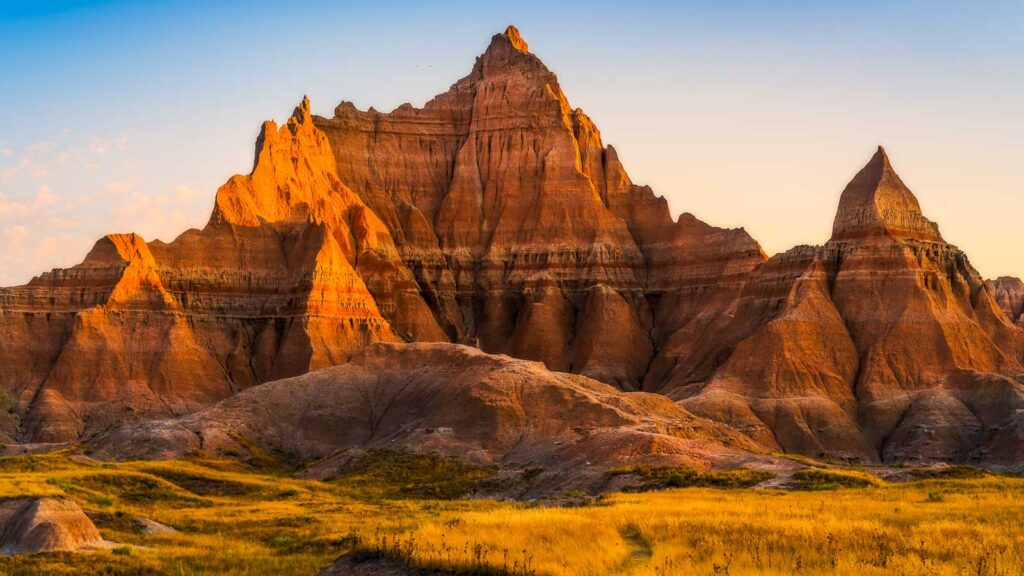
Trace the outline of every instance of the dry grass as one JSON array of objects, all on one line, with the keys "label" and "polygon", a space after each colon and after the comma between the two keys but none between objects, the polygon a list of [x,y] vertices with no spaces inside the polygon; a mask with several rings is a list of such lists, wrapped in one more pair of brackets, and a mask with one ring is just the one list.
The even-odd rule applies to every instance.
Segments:
[{"label": "dry grass", "polygon": [[[578,575],[603,574],[850,574],[1007,575],[1024,573],[1024,479],[968,474],[898,485],[886,484],[829,490],[839,479],[813,477],[815,491],[690,488],[610,496],[589,507],[548,508],[488,501],[423,499],[416,496],[422,483],[428,494],[453,495],[486,473],[448,461],[410,461],[404,456],[377,455],[331,483],[297,479],[267,469],[257,472],[232,462],[200,458],[187,461],[104,464],[70,460],[66,452],[41,456],[0,459],[0,496],[68,493],[95,518],[105,538],[129,546],[83,555],[54,554],[0,559],[0,574],[312,574],[348,550],[388,555],[421,566],[487,573]],[[144,516],[178,528],[180,534],[148,536],[131,533],[127,517]],[[406,472],[393,482],[385,472],[398,465]]]}]

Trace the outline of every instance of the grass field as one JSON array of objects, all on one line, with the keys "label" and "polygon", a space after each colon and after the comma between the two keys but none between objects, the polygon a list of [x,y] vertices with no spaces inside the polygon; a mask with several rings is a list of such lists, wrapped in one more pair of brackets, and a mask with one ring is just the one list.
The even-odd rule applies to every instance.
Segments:
[{"label": "grass field", "polygon": [[[345,551],[388,556],[416,566],[497,574],[833,574],[1012,575],[1024,573],[1024,480],[970,472],[900,484],[858,480],[862,475],[810,473],[795,484],[804,489],[784,491],[742,488],[747,477],[721,482],[681,471],[674,475],[658,468],[650,478],[666,477],[670,487],[689,477],[702,486],[611,495],[581,508],[546,508],[535,504],[451,499],[491,472],[442,458],[378,454],[362,460],[336,479],[324,482],[294,478],[268,464],[258,471],[234,462],[200,457],[172,462],[97,463],[61,453],[0,459],[0,497],[65,493],[80,503],[116,548],[87,554],[46,554],[28,557],[0,557],[1,574],[313,574]],[[135,514],[176,527],[180,534],[146,536],[131,532],[129,519]]]}]

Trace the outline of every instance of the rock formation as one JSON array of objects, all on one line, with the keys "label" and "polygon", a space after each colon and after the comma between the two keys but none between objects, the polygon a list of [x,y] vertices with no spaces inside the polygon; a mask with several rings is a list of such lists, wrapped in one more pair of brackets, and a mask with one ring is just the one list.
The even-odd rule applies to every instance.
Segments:
[{"label": "rock formation", "polygon": [[1024,282],[1015,277],[1004,276],[996,279],[986,281],[986,286],[988,290],[1010,321],[1024,328]]},{"label": "rock formation", "polygon": [[585,478],[592,482],[606,481],[605,470],[629,463],[670,463],[699,468],[732,466],[750,460],[756,444],[728,427],[694,416],[661,394],[624,393],[611,386],[581,376],[549,371],[540,363],[486,354],[475,348],[442,343],[390,344],[377,342],[345,364],[248,389],[208,409],[175,419],[145,422],[121,428],[97,440],[91,455],[103,459],[171,459],[198,450],[226,454],[246,454],[251,443],[302,461],[322,460],[316,468],[329,469],[331,457],[344,457],[349,450],[385,449],[443,453],[483,465],[499,464],[516,468],[543,467],[547,481],[562,485]]},{"label": "rock formation", "polygon": [[514,27],[495,35],[468,75],[420,108],[405,104],[387,114],[342,102],[330,119],[313,115],[305,99],[285,125],[264,124],[251,174],[233,177],[219,191],[206,228],[186,232],[169,244],[121,234],[102,238],[81,265],[41,275],[25,286],[0,290],[0,400],[14,417],[0,416],[0,438],[42,442],[75,440],[123,422],[191,413],[257,384],[341,363],[377,341],[448,342],[541,362],[549,369],[596,378],[619,388],[664,393],[694,412],[735,427],[767,449],[867,461],[918,459],[1003,463],[1020,462],[1023,338],[1020,327],[1024,293],[1020,282],[1005,278],[985,284],[959,249],[946,243],[881,149],[842,192],[830,240],[823,246],[801,246],[769,259],[746,231],[715,228],[686,213],[673,220],[665,200],[633,182],[590,118],[569,103],[554,74],[535,56]]},{"label": "rock formation", "polygon": [[[628,389],[640,389],[659,342],[682,329],[680,340],[690,340],[727,306],[748,271],[765,259],[761,249],[744,231],[715,229],[687,214],[673,222],[666,202],[648,188],[632,185],[613,148],[603,146],[599,130],[580,108],[571,107],[555,76],[532,52],[513,27],[495,36],[469,75],[419,109],[406,104],[391,112],[363,111],[344,101],[330,118],[313,117],[334,148],[339,176],[381,217],[434,312],[434,318],[452,342],[478,343],[483,350],[543,361],[550,369],[589,375]],[[662,363],[691,363],[674,355]]]},{"label": "rock formation", "polygon": [[0,554],[29,554],[54,551],[75,551],[107,547],[107,543],[101,537],[96,527],[76,503],[69,499],[61,497],[40,497],[36,498],[19,498],[0,501]]},{"label": "rock formation", "polygon": [[1024,406],[1024,387],[1021,383],[1024,334],[1009,322],[962,251],[944,242],[935,224],[923,217],[917,201],[896,174],[881,147],[842,193],[831,240],[822,247],[799,247],[771,259],[753,273],[744,288],[729,333],[745,334],[730,356],[706,383],[670,379],[663,389],[697,414],[734,425],[766,447],[811,455],[871,461],[940,460],[1014,463],[991,455],[995,439],[1015,425],[1018,409]]},{"label": "rock formation", "polygon": [[765,258],[759,247],[744,231],[714,229],[686,214],[674,223],[663,199],[629,181],[613,149],[604,147],[596,127],[580,109],[571,109],[554,76],[531,52],[513,27],[495,37],[470,74],[420,110],[405,105],[387,115],[340,105],[333,119],[314,118],[305,99],[285,125],[263,124],[252,174],[233,177],[218,191],[212,216],[204,229],[187,231],[171,243],[147,242],[132,234],[102,238],[81,265],[41,275],[25,286],[0,290],[0,386],[11,399],[17,419],[0,422],[0,434],[23,441],[68,441],[123,421],[188,413],[258,383],[341,362],[373,340],[454,341],[544,362],[550,368],[593,376],[628,389],[640,389],[660,342],[680,332],[656,374],[678,366],[706,376],[711,366],[687,351],[736,295],[745,273]]}]

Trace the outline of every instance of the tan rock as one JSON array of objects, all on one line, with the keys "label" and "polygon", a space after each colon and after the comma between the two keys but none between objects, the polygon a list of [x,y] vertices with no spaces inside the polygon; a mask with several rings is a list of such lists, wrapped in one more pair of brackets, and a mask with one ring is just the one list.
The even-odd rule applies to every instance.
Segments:
[{"label": "tan rock", "polygon": [[450,344],[376,344],[346,364],[251,388],[208,409],[175,419],[148,422],[122,428],[97,441],[91,455],[102,459],[175,458],[197,449],[225,453],[247,453],[237,440],[239,434],[264,447],[307,461],[345,455],[347,450],[386,449],[448,454],[479,464],[521,468],[543,466],[554,484],[595,486],[607,481],[605,470],[626,463],[669,463],[700,468],[734,466],[751,458],[752,441],[722,425],[696,417],[662,395],[625,392],[582,376],[548,371],[539,363],[486,354],[474,348]]},{"label": "tan rock", "polygon": [[55,551],[78,551],[108,547],[108,543],[103,540],[94,524],[72,500],[61,497],[37,497],[33,498],[19,498],[0,501],[0,554],[30,554]]}]

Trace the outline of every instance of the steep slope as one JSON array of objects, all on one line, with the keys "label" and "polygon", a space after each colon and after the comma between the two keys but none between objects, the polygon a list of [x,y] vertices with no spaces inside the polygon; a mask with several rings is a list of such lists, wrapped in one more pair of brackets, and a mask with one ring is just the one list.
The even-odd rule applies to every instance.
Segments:
[{"label": "steep slope", "polygon": [[127,420],[184,413],[206,406],[253,384],[340,362],[371,341],[397,339],[382,310],[425,308],[409,272],[400,261],[388,232],[374,214],[337,179],[333,157],[325,137],[312,126],[308,101],[303,101],[285,127],[266,122],[259,139],[253,173],[234,177],[218,191],[212,218],[203,230],[188,230],[172,243],[146,243],[134,234],[109,236],[99,241],[81,265],[44,274],[25,286],[1,290],[0,382],[22,416],[19,428],[6,434],[36,441],[62,441]]},{"label": "steep slope", "polygon": [[[543,361],[549,368],[593,376],[628,389],[640,389],[656,348],[674,332],[685,326],[693,335],[710,319],[723,314],[746,272],[765,259],[758,245],[744,232],[715,229],[686,214],[674,223],[664,199],[630,182],[613,148],[604,146],[597,128],[581,109],[571,107],[555,76],[529,49],[515,27],[495,36],[469,75],[419,109],[406,104],[390,113],[363,112],[343,101],[332,118],[313,118],[332,143],[340,178],[382,217],[439,322],[453,342],[478,343],[483,350]],[[654,309],[667,292],[664,315]]]},{"label": "steep slope", "polygon": [[735,425],[768,447],[819,456],[868,460],[986,460],[992,435],[1015,424],[1017,408],[1024,407],[1021,358],[1024,353],[1024,335],[1008,321],[964,253],[943,241],[935,224],[923,217],[916,199],[898,177],[881,147],[843,192],[830,241],[824,247],[800,247],[772,258],[755,272],[745,287],[731,331],[749,334],[708,382],[700,384],[670,383],[666,389],[695,413]]},{"label": "steep slope", "polygon": [[204,229],[187,231],[170,244],[122,234],[103,238],[82,265],[44,274],[25,286],[0,290],[1,387],[13,402],[15,418],[0,421],[0,436],[33,441],[70,440],[120,421],[190,412],[255,384],[338,363],[374,340],[456,341],[543,362],[550,368],[593,376],[627,389],[655,386],[674,369],[705,377],[732,339],[705,340],[733,305],[745,274],[765,258],[759,247],[744,231],[715,229],[687,215],[673,222],[664,199],[630,182],[613,149],[604,147],[596,127],[580,109],[571,109],[555,78],[512,27],[494,38],[469,75],[419,110],[406,105],[387,115],[340,105],[333,119],[314,118],[305,99],[285,125],[263,124],[252,174],[233,177],[218,191],[211,219]]},{"label": "steep slope", "polygon": [[627,394],[586,377],[547,371],[541,364],[483,353],[475,348],[450,344],[398,344],[376,343],[344,365],[254,387],[201,412],[174,419],[142,423],[120,429],[96,441],[91,454],[107,459],[176,458],[198,449],[215,453],[246,454],[252,444],[308,462],[329,458],[316,464],[317,473],[327,474],[334,461],[342,461],[351,450],[387,449],[433,452],[457,456],[478,464],[516,468],[543,467],[544,480],[560,486],[578,479],[603,483],[607,469],[629,463],[672,463],[700,468],[729,467],[758,459],[747,452],[754,444],[728,427],[696,417],[663,396],[643,393]]}]

